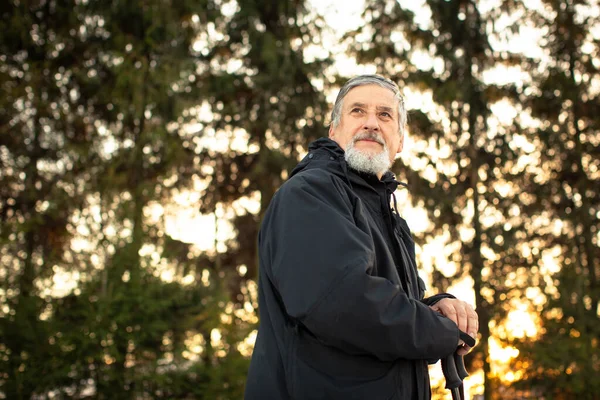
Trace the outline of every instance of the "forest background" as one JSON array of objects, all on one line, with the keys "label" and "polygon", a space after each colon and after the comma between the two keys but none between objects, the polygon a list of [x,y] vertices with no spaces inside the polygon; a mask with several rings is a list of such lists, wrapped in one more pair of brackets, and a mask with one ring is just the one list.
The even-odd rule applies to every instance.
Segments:
[{"label": "forest background", "polygon": [[[293,0],[4,0],[0,10],[0,399],[241,399],[258,320],[256,234],[267,204],[312,140],[325,135],[332,101],[342,82],[358,73],[380,73],[400,83],[410,109],[408,145],[393,170],[410,188],[398,191],[399,208],[415,232],[420,266],[430,292],[451,291],[475,305],[480,316],[479,346],[466,358],[470,398],[598,399],[600,391],[600,72],[600,8],[594,0],[448,0],[341,2]],[[434,398],[448,398],[437,366],[432,367]]]}]

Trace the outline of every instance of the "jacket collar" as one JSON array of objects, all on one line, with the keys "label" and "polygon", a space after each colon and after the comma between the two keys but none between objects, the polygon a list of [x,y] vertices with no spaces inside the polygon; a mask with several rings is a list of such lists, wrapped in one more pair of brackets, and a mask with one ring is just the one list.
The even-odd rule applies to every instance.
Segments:
[{"label": "jacket collar", "polygon": [[[345,151],[332,139],[323,137],[316,140],[309,144],[308,150],[310,156],[310,152],[321,151],[325,151],[330,154],[330,160],[339,166],[352,187],[352,184],[347,174],[348,169],[365,180],[369,185],[374,186],[381,183],[385,186],[387,193],[394,193],[400,184],[405,187],[408,186],[404,183],[397,181],[395,176],[391,171],[387,171],[379,180],[375,175],[363,173],[354,170],[348,166],[344,157]],[[293,170],[292,175],[307,167],[305,162],[306,158]]]}]

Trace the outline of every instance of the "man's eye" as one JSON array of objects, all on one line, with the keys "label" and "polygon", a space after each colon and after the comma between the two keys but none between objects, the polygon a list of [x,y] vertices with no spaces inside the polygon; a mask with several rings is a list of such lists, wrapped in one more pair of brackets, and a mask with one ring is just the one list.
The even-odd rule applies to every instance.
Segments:
[{"label": "man's eye", "polygon": [[350,111],[353,113],[358,112],[362,112],[362,109],[358,108],[354,108]]},{"label": "man's eye", "polygon": [[390,113],[386,112],[382,112],[380,115],[386,118],[390,118],[392,117]]}]

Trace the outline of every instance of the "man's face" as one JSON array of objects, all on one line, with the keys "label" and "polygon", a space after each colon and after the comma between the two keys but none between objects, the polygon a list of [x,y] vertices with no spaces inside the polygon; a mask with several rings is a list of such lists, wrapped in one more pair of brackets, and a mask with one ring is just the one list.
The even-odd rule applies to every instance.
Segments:
[{"label": "man's face", "polygon": [[[392,91],[377,85],[364,85],[353,88],[348,92],[343,101],[340,121],[337,126],[330,126],[329,137],[338,143],[345,151],[349,144],[353,142],[353,148],[369,156],[374,156],[385,150],[381,142],[387,145],[389,161],[393,162],[397,153],[403,149],[403,138],[399,133],[398,101]],[[370,134],[379,140],[375,140],[367,138],[360,139],[361,135]]]}]

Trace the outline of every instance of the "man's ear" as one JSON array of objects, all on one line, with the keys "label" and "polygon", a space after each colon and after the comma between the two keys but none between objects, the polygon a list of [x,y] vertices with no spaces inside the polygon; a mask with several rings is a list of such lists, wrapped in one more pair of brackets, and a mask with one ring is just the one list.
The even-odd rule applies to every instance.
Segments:
[{"label": "man's ear", "polygon": [[402,133],[400,139],[399,144],[398,142],[397,154],[401,152],[402,151],[404,146],[404,141],[405,135],[406,134]]},{"label": "man's ear", "polygon": [[329,138],[333,139],[334,135],[334,131],[333,124],[334,123],[330,124],[328,134],[329,134]]}]

